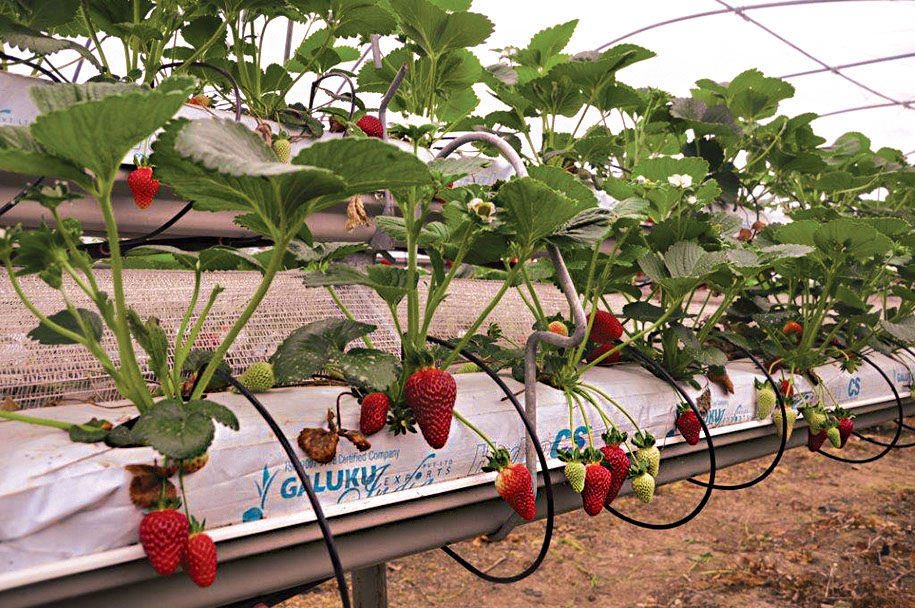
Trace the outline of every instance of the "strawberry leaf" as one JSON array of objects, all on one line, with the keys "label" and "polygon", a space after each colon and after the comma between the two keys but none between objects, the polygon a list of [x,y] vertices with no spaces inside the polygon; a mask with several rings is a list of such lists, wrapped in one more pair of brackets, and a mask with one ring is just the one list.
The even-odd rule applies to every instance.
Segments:
[{"label": "strawberry leaf", "polygon": [[[42,324],[28,332],[27,337],[45,345],[63,345],[76,343]],[[90,331],[90,337],[97,342],[101,340],[103,332],[103,326],[102,321],[98,314],[89,310],[77,308],[77,312],[82,318]],[[80,335],[85,335],[74,317],[69,310],[63,310],[48,317],[52,321],[66,329]]]},{"label": "strawberry leaf", "polygon": [[176,400],[162,400],[155,404],[151,410],[141,416],[133,428],[132,435],[155,449],[161,454],[170,458],[179,459],[195,457],[206,451],[212,441],[215,431],[212,419],[201,407],[186,407]]}]

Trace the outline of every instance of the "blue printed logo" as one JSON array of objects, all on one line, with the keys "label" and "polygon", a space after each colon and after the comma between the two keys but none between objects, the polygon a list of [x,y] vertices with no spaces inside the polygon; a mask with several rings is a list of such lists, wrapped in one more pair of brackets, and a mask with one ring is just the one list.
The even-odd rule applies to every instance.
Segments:
[{"label": "blue printed logo", "polygon": [[847,390],[848,397],[855,397],[861,394],[861,380],[859,376],[854,376],[849,379]]},{"label": "blue printed logo", "polygon": [[260,520],[264,517],[264,511],[269,494],[270,489],[278,471],[270,474],[267,466],[264,465],[262,473],[262,480],[259,482],[255,481],[255,485],[257,489],[260,500],[259,506],[250,508],[245,511],[242,516],[242,521],[245,522]]}]

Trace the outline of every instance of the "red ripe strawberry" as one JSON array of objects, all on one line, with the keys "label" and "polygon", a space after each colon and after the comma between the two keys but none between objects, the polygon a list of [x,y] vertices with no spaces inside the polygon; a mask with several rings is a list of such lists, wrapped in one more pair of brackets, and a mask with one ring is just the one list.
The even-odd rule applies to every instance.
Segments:
[{"label": "red ripe strawberry", "polygon": [[[586,360],[589,364],[616,346],[613,344],[600,344],[587,353]],[[608,366],[617,363],[621,360],[620,352],[619,350],[601,360],[598,364],[600,366]]]},{"label": "red ripe strawberry", "polygon": [[164,508],[147,513],[140,524],[139,533],[140,541],[151,564],[158,574],[165,576],[173,573],[177,568],[184,554],[188,539],[188,522],[186,516],[173,508]]},{"label": "red ripe strawberry", "polygon": [[803,328],[801,324],[795,321],[787,321],[783,326],[782,330],[785,335],[799,335],[799,336],[803,334]]},{"label": "red ripe strawberry", "polygon": [[699,442],[701,427],[699,419],[687,403],[680,403],[677,408],[678,415],[676,419],[676,427],[688,444],[695,445]]},{"label": "red ripe strawberry", "polygon": [[359,119],[357,126],[367,135],[371,137],[381,138],[383,135],[383,126],[380,120],[376,117],[366,114]]},{"label": "red ripe strawberry", "polygon": [[783,379],[779,385],[779,390],[781,394],[785,397],[792,397],[795,395],[795,391],[793,383],[787,379]]},{"label": "red ripe strawberry", "polygon": [[584,511],[590,516],[595,516],[601,513],[604,507],[605,501],[613,485],[613,477],[611,471],[600,464],[592,462],[586,465],[585,487],[581,493]]},{"label": "red ripe strawberry", "polygon": [[605,507],[609,507],[617,495],[628,474],[630,463],[629,457],[620,445],[625,442],[627,435],[613,428],[610,432],[602,435],[606,445],[600,449],[603,456],[603,460],[612,472],[612,484],[604,502]]},{"label": "red ripe strawberry", "polygon": [[214,542],[206,533],[196,532],[189,537],[187,545],[183,567],[195,584],[200,587],[207,587],[213,584],[217,575],[217,551]]},{"label": "red ripe strawberry", "polygon": [[[599,310],[596,311],[594,320],[589,337],[590,340],[599,344],[608,344],[617,340],[623,335],[623,327],[613,314],[606,311]],[[590,322],[591,315],[587,316]]]},{"label": "red ripe strawberry", "polygon": [[834,409],[833,413],[837,420],[837,426],[841,437],[840,448],[844,448],[847,442],[854,430],[853,416],[846,410],[838,406]]},{"label": "red ripe strawberry", "polygon": [[808,448],[810,452],[815,452],[820,449],[827,438],[827,428],[821,428],[818,433],[813,433],[808,426]]},{"label": "red ripe strawberry", "polygon": [[556,320],[549,323],[548,327],[548,331],[552,333],[567,337],[568,335],[568,327],[561,321]]},{"label": "red ripe strawberry", "polygon": [[134,169],[128,176],[128,184],[132,192],[136,205],[141,209],[147,209],[153,201],[160,188],[160,182],[153,177],[153,171],[151,167],[142,165]]},{"label": "red ripe strawberry", "polygon": [[519,516],[528,521],[534,520],[536,513],[536,505],[534,499],[531,474],[522,463],[511,463],[508,451],[503,448],[499,448],[489,456],[489,462],[483,467],[483,471],[498,471],[498,475],[495,481],[495,486],[499,494]]},{"label": "red ripe strawberry", "polygon": [[371,435],[381,430],[385,425],[386,419],[390,404],[390,400],[386,394],[378,392],[373,392],[368,395],[362,400],[360,418],[360,431],[365,435]]},{"label": "red ripe strawberry", "polygon": [[423,435],[429,445],[437,450],[446,444],[451,426],[452,412],[456,398],[456,384],[453,378],[448,372],[432,367],[427,367],[414,372],[405,383],[404,390],[406,402],[412,411]]},{"label": "red ripe strawberry", "polygon": [[602,436],[606,444],[604,447],[600,448],[604,461],[608,464],[613,475],[614,481],[626,479],[630,465],[630,461],[629,457],[620,445],[625,442],[627,437],[626,433],[622,433],[616,429],[612,429],[609,433],[604,433]]}]

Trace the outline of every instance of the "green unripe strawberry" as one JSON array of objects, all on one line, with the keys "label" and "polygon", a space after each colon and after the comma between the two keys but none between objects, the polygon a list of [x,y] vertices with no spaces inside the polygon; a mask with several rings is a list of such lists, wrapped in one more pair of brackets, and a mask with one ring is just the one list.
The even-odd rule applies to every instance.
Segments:
[{"label": "green unripe strawberry", "polygon": [[564,470],[566,478],[567,478],[573,490],[577,493],[581,493],[584,488],[586,473],[586,466],[581,462],[577,461],[567,462]]},{"label": "green unripe strawberry", "polygon": [[765,420],[772,412],[777,402],[776,394],[772,388],[766,384],[754,380],[756,392],[756,412],[758,420]]},{"label": "green unripe strawberry", "polygon": [[472,362],[467,362],[457,368],[454,372],[456,374],[475,373],[481,371],[481,368],[476,364]]},{"label": "green unripe strawberry", "polygon": [[[796,411],[788,404],[786,404],[787,435],[786,440],[790,439],[797,416]],[[772,415],[772,419],[778,437],[781,438],[782,434],[783,421],[782,417],[781,408],[773,410]]]},{"label": "green unripe strawberry", "polygon": [[808,406],[800,409],[804,418],[807,422],[813,434],[818,434],[820,430],[824,427],[827,421],[827,417],[825,411],[819,406]]},{"label": "green unripe strawberry", "polygon": [[842,447],[842,439],[841,434],[837,426],[832,426],[827,429],[827,437],[834,448],[838,449]]},{"label": "green unripe strawberry", "polygon": [[644,463],[640,462],[629,469],[632,480],[633,491],[642,502],[646,504],[650,503],[653,497],[655,489],[655,480],[653,476],[649,474]]},{"label": "green unripe strawberry", "polygon": [[275,385],[275,378],[272,365],[267,362],[256,362],[249,366],[238,380],[246,389],[253,393],[261,393],[269,391]]},{"label": "green unripe strawberry", "polygon": [[273,140],[272,145],[273,150],[279,162],[288,164],[291,158],[292,148],[290,140],[285,138],[278,138]]},{"label": "green unripe strawberry", "polygon": [[659,470],[661,456],[659,450],[655,444],[655,439],[651,433],[643,430],[636,433],[633,438],[633,442],[638,448],[634,454],[635,459],[645,463],[648,474],[656,478],[658,474]]}]

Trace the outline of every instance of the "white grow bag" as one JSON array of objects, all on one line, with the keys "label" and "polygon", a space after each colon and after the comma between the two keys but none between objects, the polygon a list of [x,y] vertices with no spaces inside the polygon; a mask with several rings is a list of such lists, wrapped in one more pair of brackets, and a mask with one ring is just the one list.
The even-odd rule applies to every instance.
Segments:
[{"label": "white grow bag", "polygon": [[[3,420],[0,424],[0,442],[7,464],[0,477],[0,589],[18,586],[47,568],[68,570],[65,561],[86,565],[100,560],[79,558],[97,553],[102,562],[123,561],[141,555],[136,532],[143,513],[129,501],[127,463],[151,463],[155,453],[149,448],[112,449],[100,444],[73,444],[62,431]],[[314,519],[303,488],[265,423],[242,396],[224,392],[209,397],[234,409],[242,427],[237,433],[218,426],[207,467],[185,479],[192,513],[206,521],[216,541]],[[432,452],[419,434],[395,437],[385,431],[371,436],[372,449],[362,453],[342,439],[336,460],[324,466],[301,457],[328,517],[492,481],[495,473],[480,473],[487,448],[474,434],[454,420],[446,447]],[[672,430],[678,398],[670,386],[633,365],[593,369],[585,378],[621,402],[642,426],[655,434],[661,446],[683,440]],[[458,397],[455,407],[519,459],[525,434],[522,422],[496,386],[483,374],[457,375]],[[260,397],[289,437],[295,437],[303,426],[317,426],[342,390],[340,386],[278,389]],[[763,378],[749,361],[728,365],[737,392],[729,397],[712,384],[712,405],[705,418],[718,434],[768,423],[755,421],[753,378]],[[570,430],[567,405],[560,392],[540,384],[538,396],[538,433],[548,457],[555,458],[557,448],[570,446],[573,438],[583,447],[588,440],[578,411],[574,419],[576,428]],[[851,375],[832,365],[817,370],[831,393],[847,409],[893,399],[885,381],[867,364]],[[42,409],[41,415],[78,423],[96,415],[117,422],[136,415],[132,407],[112,410],[103,406],[76,405]],[[906,364],[876,354],[873,359],[892,379],[901,396],[908,397],[911,374]],[[358,406],[352,396],[340,400],[344,427],[358,428]],[[587,407],[596,446],[604,429],[596,412]],[[603,404],[610,417],[623,429],[632,433],[631,424],[608,404]],[[799,379],[798,389],[809,398],[813,394]],[[506,377],[513,391],[523,387]],[[562,464],[553,459],[551,468]]]}]

